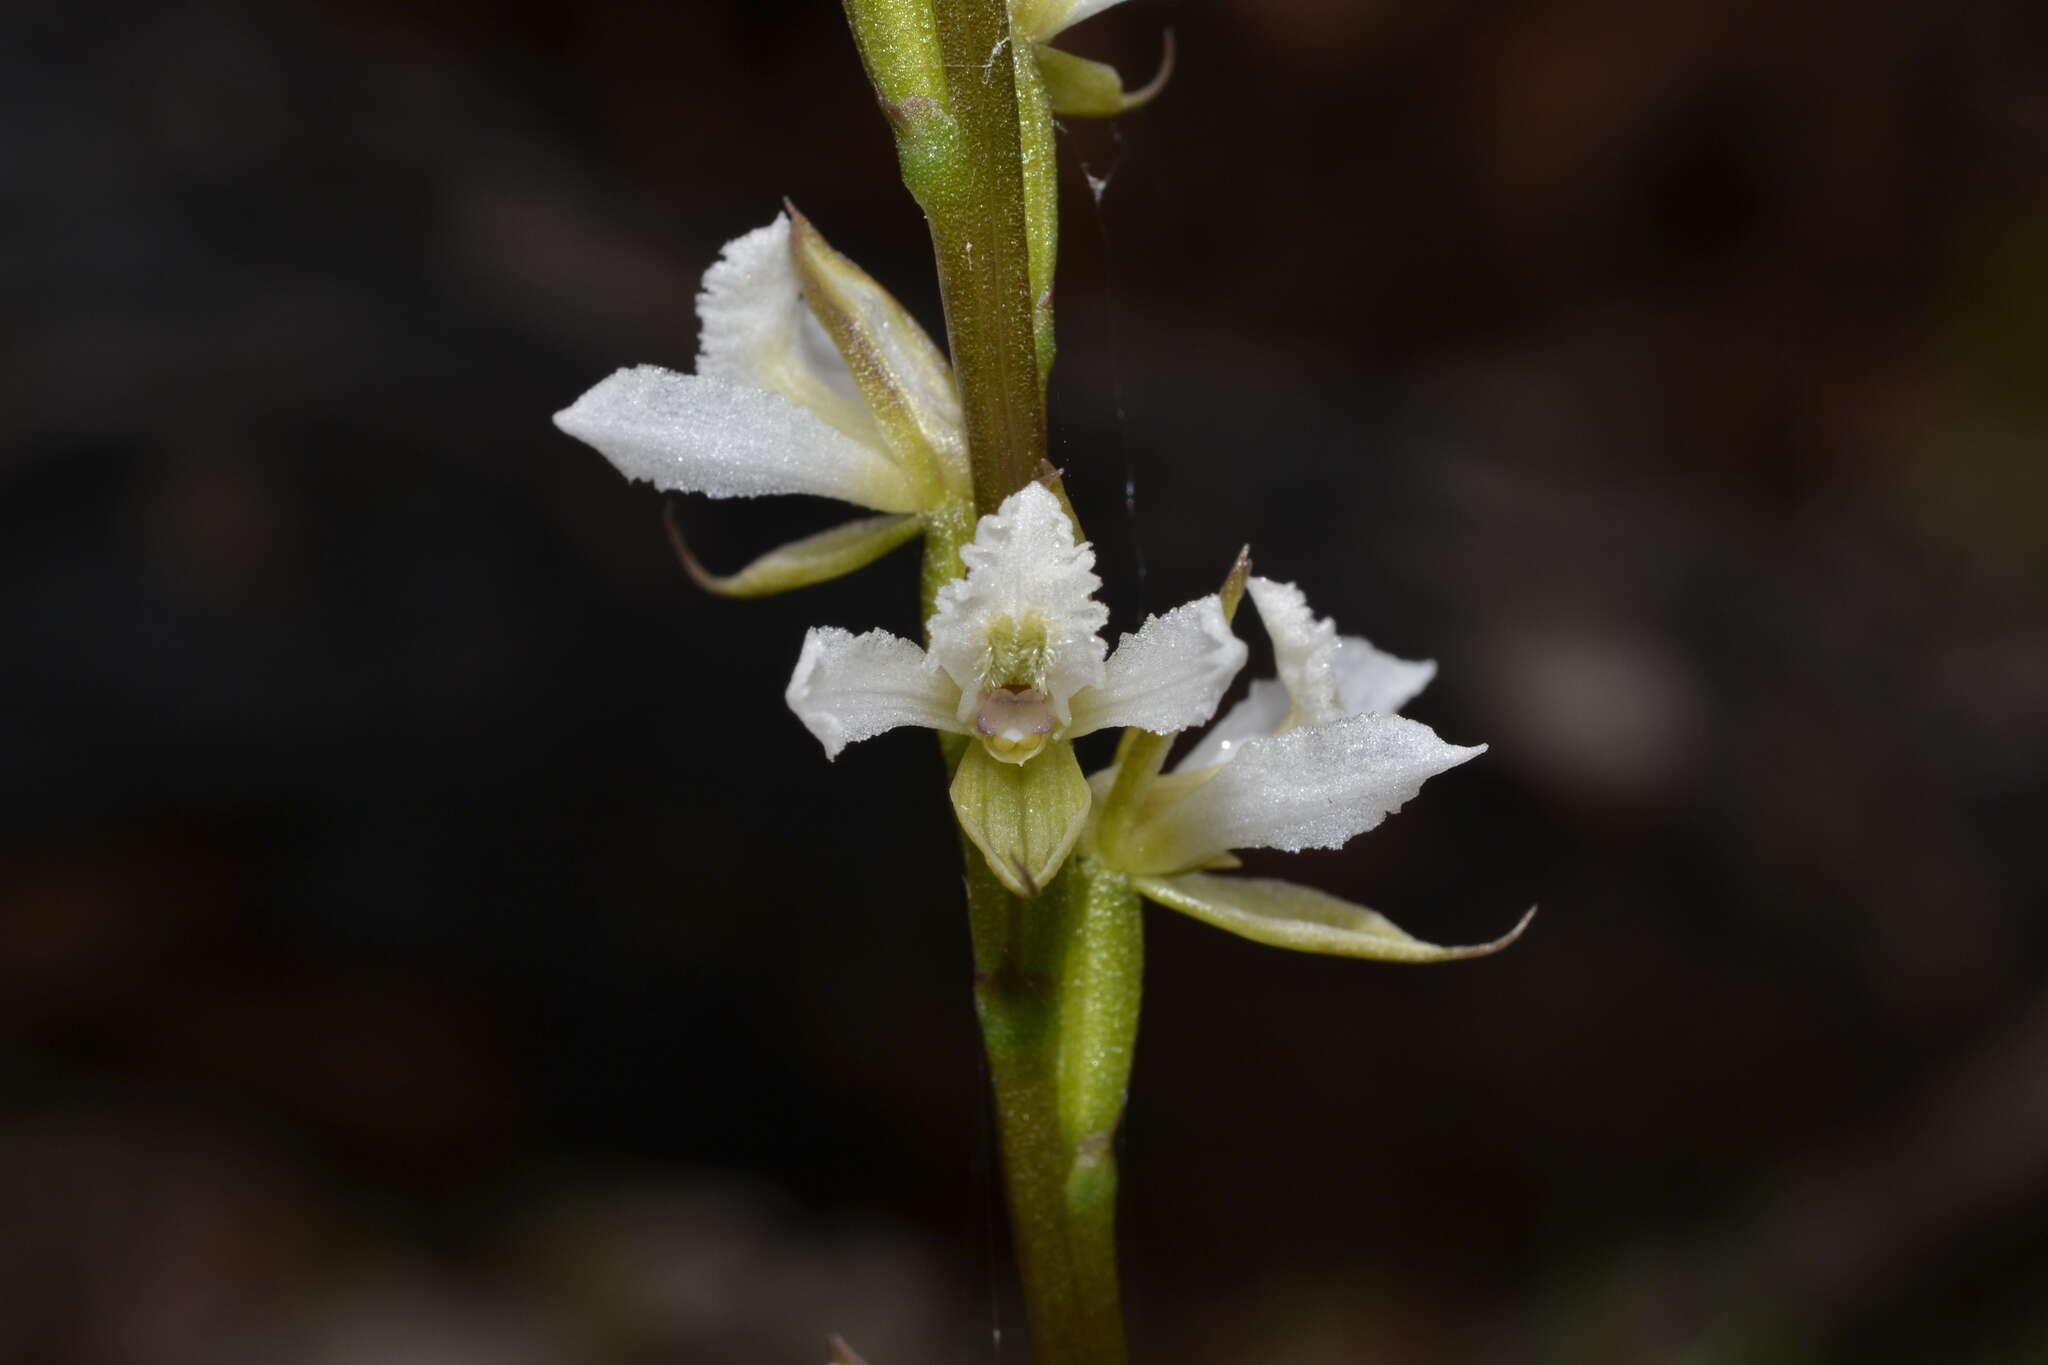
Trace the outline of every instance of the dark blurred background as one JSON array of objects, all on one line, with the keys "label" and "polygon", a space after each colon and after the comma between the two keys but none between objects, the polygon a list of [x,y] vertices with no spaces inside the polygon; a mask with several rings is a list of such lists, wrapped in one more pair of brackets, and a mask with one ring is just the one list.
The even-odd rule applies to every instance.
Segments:
[{"label": "dark blurred background", "polygon": [[[1241,541],[1349,629],[1443,669],[1414,712],[1453,740],[1493,745],[1367,839],[1288,867],[1446,942],[1489,936],[1540,900],[1535,931],[1500,958],[1423,971],[1303,958],[1152,912],[1147,1013],[1126,1140],[1129,1292],[1143,1359],[1203,1365],[1583,1365],[2048,1360],[2048,385],[2048,12],[2023,0],[1526,1],[1136,0],[1068,38],[1143,80],[1172,25],[1181,69],[1152,109],[1069,132],[1054,437],[1122,624],[1211,587]],[[28,1365],[588,1365],[815,1361],[837,1328],[880,1365],[1025,1360],[993,1184],[952,843],[932,744],[895,735],[828,765],[779,699],[805,625],[913,627],[914,555],[795,597],[738,605],[695,593],[664,547],[657,498],[551,428],[548,415],[619,363],[690,363],[700,271],[785,195],[936,326],[928,249],[833,3],[96,3],[27,0],[0,49],[0,640],[0,1360]],[[707,559],[728,566],[831,515],[789,500],[683,508]]]}]

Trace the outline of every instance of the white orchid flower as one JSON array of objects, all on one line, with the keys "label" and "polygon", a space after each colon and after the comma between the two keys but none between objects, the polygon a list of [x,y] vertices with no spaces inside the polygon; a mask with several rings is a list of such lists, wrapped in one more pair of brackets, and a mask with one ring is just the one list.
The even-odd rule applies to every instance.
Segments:
[{"label": "white orchid flower", "polygon": [[807,220],[793,210],[728,244],[705,276],[697,304],[702,331],[694,375],[647,365],[618,370],[554,417],[557,427],[594,447],[629,478],[721,498],[797,492],[834,498],[880,513],[786,545],[731,575],[707,574],[685,554],[685,562],[703,586],[729,596],[757,596],[807,585],[857,569],[918,534],[928,517],[972,503],[960,405],[950,366],[920,326],[878,283],[830,246]]},{"label": "white orchid flower", "polygon": [[[1528,919],[1493,944],[1446,948],[1412,939],[1385,917],[1315,889],[1270,879],[1216,875],[1207,869],[1235,867],[1234,850],[1336,848],[1376,826],[1416,795],[1427,779],[1482,754],[1486,747],[1446,744],[1427,726],[1396,714],[1434,677],[1434,663],[1401,660],[1315,616],[1295,585],[1252,577],[1246,587],[1274,644],[1278,678],[1262,680],[1203,737],[1172,773],[1138,785],[1129,810],[1104,815],[1095,855],[1149,899],[1254,940],[1316,952],[1411,962],[1437,961],[1495,951],[1518,936]],[[1106,798],[1119,776],[1115,767],[1093,778],[1099,796]]]},{"label": "white orchid flower", "polygon": [[1048,882],[1080,833],[1091,798],[1069,741],[1097,730],[1122,726],[1167,735],[1207,721],[1247,654],[1231,631],[1214,593],[1147,620],[1110,652],[1101,635],[1108,613],[1092,596],[1100,584],[1090,544],[1076,543],[1073,524],[1053,492],[1032,482],[979,521],[973,541],[960,552],[967,574],[940,589],[928,627],[929,649],[877,629],[860,635],[830,627],[809,630],[785,698],[832,758],[850,743],[908,724],[973,737],[957,769],[951,793],[963,825],[1007,886],[1028,897]]}]

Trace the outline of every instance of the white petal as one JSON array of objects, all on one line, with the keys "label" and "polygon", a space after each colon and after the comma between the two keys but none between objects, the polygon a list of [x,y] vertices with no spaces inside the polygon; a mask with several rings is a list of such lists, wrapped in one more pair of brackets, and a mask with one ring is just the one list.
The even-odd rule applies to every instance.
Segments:
[{"label": "white petal", "polygon": [[1434,678],[1437,668],[1433,661],[1408,661],[1381,651],[1359,636],[1340,636],[1334,666],[1340,702],[1344,715],[1367,713],[1396,714]]},{"label": "white petal", "polygon": [[[1027,683],[1048,695],[1062,725],[1070,719],[1069,701],[1078,690],[1102,683],[1106,646],[1099,633],[1107,621],[1107,609],[1092,598],[1101,581],[1092,570],[1094,555],[1088,543],[1075,544],[1072,524],[1054,494],[1034,481],[1012,495],[995,512],[980,519],[973,542],[960,551],[967,575],[940,588],[928,627],[932,655],[962,689],[963,721],[975,708],[982,690]],[[990,666],[991,629],[1003,617],[1015,628],[1043,628],[1046,647],[1038,676],[1030,680],[983,676]]]},{"label": "white petal", "polygon": [[1042,42],[1116,4],[1122,0],[1036,0],[1036,3],[1021,6],[1020,23],[1035,40]]},{"label": "white petal", "polygon": [[1248,655],[1245,645],[1231,633],[1218,596],[1213,594],[1146,620],[1137,632],[1124,636],[1106,662],[1103,683],[1075,694],[1071,736],[1114,726],[1129,726],[1167,735],[1207,721]]},{"label": "white petal", "polygon": [[822,744],[832,759],[847,745],[907,724],[952,731],[961,729],[954,717],[959,692],[942,674],[928,666],[925,653],[913,643],[877,629],[858,636],[841,629],[826,627],[809,630],[785,696],[790,707]]},{"label": "white petal", "polygon": [[1294,585],[1253,576],[1247,586],[1274,647],[1279,676],[1292,703],[1291,724],[1318,725],[1340,718],[1344,713],[1339,696],[1335,663],[1338,651],[1336,628],[1332,620],[1315,618],[1302,591]]},{"label": "white petal", "polygon": [[706,273],[696,302],[701,325],[696,374],[774,391],[812,410],[838,430],[878,449],[884,444],[845,360],[805,303],[790,251],[791,226],[785,213],[771,223],[727,243],[719,259]]},{"label": "white petal", "polygon": [[1463,747],[1444,743],[1425,725],[1400,717],[1365,715],[1242,742],[1233,760],[1209,770],[1212,775],[1147,819],[1141,838],[1145,866],[1125,869],[1137,873],[1165,873],[1194,867],[1229,849],[1269,847],[1293,851],[1314,847],[1334,848],[1374,826],[1417,794],[1426,779],[1483,753],[1485,746]]},{"label": "white petal", "polygon": [[1200,740],[1175,767],[1176,772],[1190,772],[1230,759],[1245,740],[1277,734],[1286,720],[1290,704],[1284,687],[1275,679],[1261,679],[1252,683],[1248,694],[1203,734]]},{"label": "white petal", "polygon": [[922,503],[906,476],[881,453],[836,431],[810,412],[778,394],[724,380],[682,375],[654,365],[617,370],[553,418],[559,429],[595,447],[627,477],[649,481],[662,488],[730,497],[802,492],[835,498],[886,513],[916,511]]}]

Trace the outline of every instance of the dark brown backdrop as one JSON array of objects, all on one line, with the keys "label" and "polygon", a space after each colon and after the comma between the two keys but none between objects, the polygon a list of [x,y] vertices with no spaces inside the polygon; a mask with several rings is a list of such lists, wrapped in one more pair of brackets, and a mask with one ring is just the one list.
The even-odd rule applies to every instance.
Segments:
[{"label": "dark brown backdrop", "polygon": [[[2048,1357],[2048,860],[2038,834],[2048,813],[2048,399],[2048,31],[2019,0],[1733,3],[1138,0],[1077,30],[1073,46],[1144,71],[1170,23],[1183,59],[1169,93],[1119,127],[1071,130],[1055,440],[1124,624],[1211,585],[1241,540],[1351,629],[1443,666],[1417,715],[1490,751],[1353,848],[1293,868],[1443,940],[1488,935],[1540,899],[1535,932],[1503,958],[1419,972],[1289,957],[1158,912],[1127,1156],[1131,1297],[1146,1360],[1389,1364],[2026,1361]],[[663,547],[656,501],[546,420],[614,364],[690,361],[696,275],[785,195],[929,319],[929,257],[831,3],[61,3],[31,0],[0,54],[0,275],[8,301],[0,391],[0,1359],[48,1365],[808,1362],[840,1327],[879,1365],[1023,1359],[999,1257],[953,858],[930,744],[895,735],[826,765],[779,699],[806,624],[913,626],[910,559],[799,596],[740,606],[693,593]],[[693,504],[685,516],[719,563],[818,523],[819,508]]]}]

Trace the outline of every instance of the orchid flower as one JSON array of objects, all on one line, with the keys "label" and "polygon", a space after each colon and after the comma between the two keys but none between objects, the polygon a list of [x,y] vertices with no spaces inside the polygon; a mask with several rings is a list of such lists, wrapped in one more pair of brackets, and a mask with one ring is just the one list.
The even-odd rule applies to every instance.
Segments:
[{"label": "orchid flower", "polygon": [[1167,735],[1205,722],[1245,660],[1247,650],[1230,629],[1215,593],[1150,618],[1109,652],[1101,634],[1109,614],[1093,597],[1099,585],[1090,544],[1076,541],[1074,528],[1057,495],[1032,482],[980,519],[972,542],[961,549],[966,575],[940,588],[927,628],[928,649],[879,629],[859,635],[831,627],[810,629],[786,693],[788,704],[833,758],[848,744],[909,724],[970,737],[951,788],[962,826],[1007,886],[1028,898],[1048,883],[1082,831],[1091,797],[1070,742],[1081,735],[1119,726]]},{"label": "orchid flower", "polygon": [[1404,962],[1438,961],[1489,953],[1514,941],[1529,919],[1492,943],[1448,948],[1415,940],[1378,913],[1309,887],[1271,879],[1214,875],[1238,864],[1231,850],[1335,848],[1376,826],[1418,793],[1425,779],[1477,757],[1486,747],[1446,744],[1427,726],[1397,714],[1434,676],[1435,664],[1398,659],[1314,616],[1300,588],[1254,576],[1246,586],[1274,645],[1278,678],[1261,680],[1197,743],[1171,774],[1119,784],[1121,764],[1092,777],[1100,809],[1114,788],[1129,794],[1126,809],[1102,812],[1091,851],[1100,862],[1129,877],[1134,888],[1150,900],[1256,941],[1321,953]]},{"label": "orchid flower", "polygon": [[856,570],[917,535],[930,517],[968,505],[972,496],[960,407],[951,367],[913,317],[872,278],[829,246],[809,221],[792,211],[729,243],[705,276],[697,302],[701,331],[695,374],[684,375],[652,364],[618,370],[554,417],[559,428],[596,448],[629,478],[719,498],[788,493],[823,495],[878,512],[784,546],[730,575],[710,575],[685,553],[685,563],[701,585],[727,596],[752,597],[809,585]]}]

